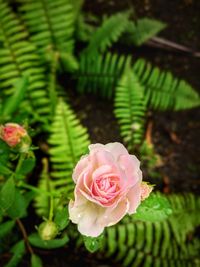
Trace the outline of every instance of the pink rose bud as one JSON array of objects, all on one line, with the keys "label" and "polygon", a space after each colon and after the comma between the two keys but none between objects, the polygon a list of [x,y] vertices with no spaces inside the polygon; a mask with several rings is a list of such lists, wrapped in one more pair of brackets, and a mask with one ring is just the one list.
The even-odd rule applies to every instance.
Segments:
[{"label": "pink rose bud", "polygon": [[0,127],[0,138],[7,143],[10,147],[14,147],[20,143],[23,137],[28,136],[26,130],[21,126],[15,123],[8,123],[3,126],[2,124]]},{"label": "pink rose bud", "polygon": [[78,230],[82,235],[96,237],[102,233],[105,227],[113,225],[120,221],[126,214],[131,214],[135,213],[137,208],[141,202],[141,189],[142,173],[140,169],[140,162],[134,155],[130,155],[124,146],[119,143],[111,143],[104,145],[101,144],[89,145],[89,154],[82,157],[75,167],[73,174],[73,179],[76,184],[75,191],[75,201],[70,200],[69,207],[69,216],[72,222],[78,225]]},{"label": "pink rose bud", "polygon": [[141,184],[141,199],[142,201],[149,197],[149,196],[153,189],[153,186],[148,184],[149,183],[143,182]]}]

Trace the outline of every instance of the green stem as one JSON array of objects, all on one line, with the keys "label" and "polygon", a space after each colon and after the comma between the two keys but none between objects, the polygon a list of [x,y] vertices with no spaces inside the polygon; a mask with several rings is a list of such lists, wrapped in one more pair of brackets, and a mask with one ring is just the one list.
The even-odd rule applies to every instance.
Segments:
[{"label": "green stem", "polygon": [[15,170],[16,175],[19,171],[21,167],[24,160],[25,160],[26,154],[24,153],[20,153],[20,156]]},{"label": "green stem", "polygon": [[50,180],[48,169],[49,169],[48,162],[49,161],[45,158],[43,158],[42,163],[43,161],[44,171],[44,176],[46,180],[46,184],[49,195],[50,193],[49,198],[49,219],[51,222],[53,218],[54,206],[54,199],[52,193],[51,195],[52,190]]},{"label": "green stem", "polygon": [[39,194],[41,194],[41,193],[46,195],[50,197],[54,196],[55,197],[59,198],[60,196],[61,195],[55,192],[49,192],[38,188],[31,185],[29,185],[25,183],[20,181],[20,184],[19,182],[18,186],[23,188],[28,189]]},{"label": "green stem", "polygon": [[50,206],[49,217],[49,221],[52,221],[53,217],[53,213],[54,207],[53,198],[54,197],[50,196]]}]

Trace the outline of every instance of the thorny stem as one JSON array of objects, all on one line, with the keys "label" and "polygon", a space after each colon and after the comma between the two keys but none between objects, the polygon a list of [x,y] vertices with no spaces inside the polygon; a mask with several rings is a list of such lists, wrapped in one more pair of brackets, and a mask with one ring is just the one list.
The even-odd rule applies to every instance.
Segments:
[{"label": "thorny stem", "polygon": [[25,242],[27,248],[30,254],[34,254],[34,252],[28,240],[28,236],[25,228],[23,224],[20,219],[16,219],[16,223],[17,223],[21,232],[23,236],[23,238]]}]

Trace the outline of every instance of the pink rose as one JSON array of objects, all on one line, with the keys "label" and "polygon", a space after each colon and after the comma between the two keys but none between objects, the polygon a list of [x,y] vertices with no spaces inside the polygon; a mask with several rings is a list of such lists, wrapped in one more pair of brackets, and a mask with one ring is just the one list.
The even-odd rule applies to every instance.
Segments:
[{"label": "pink rose", "polygon": [[21,126],[15,123],[8,123],[4,125],[6,126],[0,126],[0,138],[7,143],[10,147],[14,147],[21,142],[22,137],[26,136],[27,134],[26,130]]},{"label": "pink rose", "polygon": [[89,148],[89,154],[82,157],[75,167],[73,174],[73,179],[76,184],[75,191],[75,200],[69,202],[69,215],[72,222],[78,224],[78,229],[82,235],[95,237],[99,236],[103,231],[105,227],[113,225],[120,221],[126,214],[134,214],[141,201],[141,189],[142,173],[140,169],[140,161],[134,156],[129,154],[125,147],[119,143],[110,143],[105,145],[100,144],[90,145]]}]

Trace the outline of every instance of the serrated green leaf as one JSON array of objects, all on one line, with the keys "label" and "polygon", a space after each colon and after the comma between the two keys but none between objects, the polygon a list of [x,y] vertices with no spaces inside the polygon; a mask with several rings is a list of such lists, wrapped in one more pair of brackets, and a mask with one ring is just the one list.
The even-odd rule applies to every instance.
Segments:
[{"label": "serrated green leaf", "polygon": [[16,267],[18,265],[22,258],[25,253],[25,245],[23,240],[19,241],[16,245],[13,246],[15,247],[12,247],[11,251],[13,254],[12,258],[9,261],[4,267]]},{"label": "serrated green leaf", "polygon": [[63,209],[58,209],[55,214],[54,222],[55,222],[60,232],[62,230],[68,225],[69,221],[68,209],[65,207],[61,208]]},{"label": "serrated green leaf", "polygon": [[[9,155],[10,151],[8,146],[4,141],[0,139],[0,163],[5,166],[6,166],[9,158]],[[1,175],[1,171],[0,173]]]},{"label": "serrated green leaf", "polygon": [[26,213],[28,202],[27,204],[26,199],[22,193],[19,189],[16,189],[15,192],[14,200],[12,204],[7,210],[7,212],[8,216],[14,219],[19,218],[25,217],[28,214]]},{"label": "serrated green leaf", "polygon": [[172,214],[172,210],[169,202],[167,198],[166,197],[159,194],[151,193],[151,195],[141,203],[141,204],[137,209],[136,213],[133,216],[134,219],[138,220],[154,222],[165,220],[168,216]]},{"label": "serrated green leaf", "polygon": [[15,224],[16,223],[12,220],[13,221],[7,221],[1,224],[0,227],[0,240],[5,236],[11,231]]},{"label": "serrated green leaf", "polygon": [[5,183],[2,188],[0,194],[0,208],[3,213],[7,211],[13,204],[15,199],[15,194],[16,192],[14,180],[13,178],[9,178]]},{"label": "serrated green leaf", "polygon": [[68,236],[66,235],[59,239],[57,239],[45,241],[41,239],[38,233],[32,233],[28,238],[28,239],[31,244],[32,245],[39,248],[46,249],[53,249],[61,247],[63,247],[69,240]]},{"label": "serrated green leaf", "polygon": [[24,159],[22,164],[21,165],[20,169],[18,170],[18,174],[24,176],[25,176],[33,170],[35,166],[36,162],[36,160],[34,156],[29,156],[31,157],[28,157]]},{"label": "serrated green leaf", "polygon": [[43,266],[42,261],[38,255],[34,254],[32,254],[31,257],[31,267],[42,267]]}]

